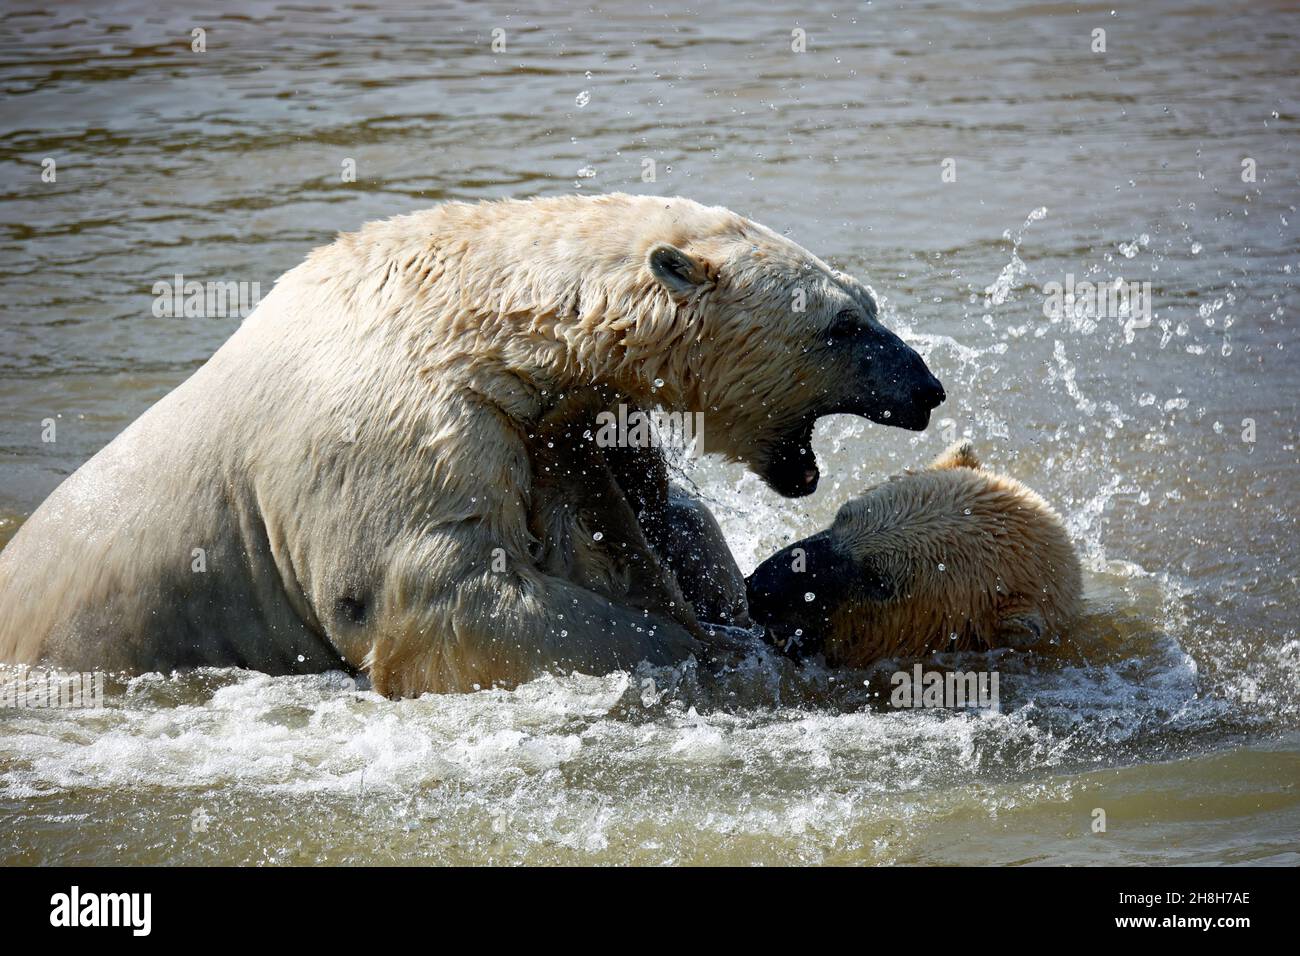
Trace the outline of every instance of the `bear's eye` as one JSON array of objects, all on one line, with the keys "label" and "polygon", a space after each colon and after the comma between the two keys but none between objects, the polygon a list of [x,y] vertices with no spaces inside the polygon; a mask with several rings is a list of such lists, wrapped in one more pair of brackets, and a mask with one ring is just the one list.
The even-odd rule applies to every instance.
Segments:
[{"label": "bear's eye", "polygon": [[861,319],[858,313],[852,309],[846,309],[839,312],[827,332],[828,336],[833,339],[842,339],[856,334],[861,328]]}]

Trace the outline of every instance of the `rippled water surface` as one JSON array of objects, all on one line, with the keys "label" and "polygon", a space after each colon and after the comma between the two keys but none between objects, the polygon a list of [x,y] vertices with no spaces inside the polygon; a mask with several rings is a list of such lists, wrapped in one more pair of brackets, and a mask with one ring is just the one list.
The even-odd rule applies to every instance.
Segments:
[{"label": "rippled water surface", "polygon": [[[336,231],[443,200],[618,190],[679,194],[728,206],[782,231],[876,287],[889,322],[925,353],[951,396],[931,430],[919,436],[840,417],[818,426],[823,485],[811,499],[782,501],[740,469],[708,461],[689,470],[747,570],[782,544],[824,527],[845,497],[969,434],[986,460],[1040,490],[1064,514],[1087,565],[1086,659],[1057,661],[978,655],[938,663],[1000,671],[998,713],[888,712],[868,674],[784,669],[765,657],[717,682],[685,669],[543,679],[518,689],[390,703],[336,675],[286,679],[226,670],[113,683],[102,710],[0,712],[0,862],[361,862],[1300,863],[1300,637],[1297,633],[1297,233],[1300,14],[1289,4],[1091,4],[623,5],[537,14],[498,4],[211,5],[184,12],[172,5],[6,2],[0,32],[0,542],[67,475],[215,351],[239,320],[154,318],[152,285],[171,278],[258,282],[262,289]],[[1067,279],[1150,281],[1155,309],[1148,329],[1116,318],[1045,318],[1042,286]],[[207,52],[191,52],[192,28],[206,29]],[[807,53],[791,52],[794,28],[807,31]],[[41,181],[44,158],[56,160],[57,182]],[[1091,52],[1096,28],[1106,30],[1106,53]]]}]

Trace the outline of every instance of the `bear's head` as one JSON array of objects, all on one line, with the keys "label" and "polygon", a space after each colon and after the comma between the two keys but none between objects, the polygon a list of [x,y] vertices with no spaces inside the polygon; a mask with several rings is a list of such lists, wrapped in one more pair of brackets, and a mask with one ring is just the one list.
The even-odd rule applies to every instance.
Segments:
[{"label": "bear's head", "polygon": [[494,401],[515,407],[514,390],[521,387],[545,401],[591,385],[613,389],[643,407],[703,415],[704,449],[747,464],[780,494],[799,497],[815,490],[819,473],[810,442],[816,420],[829,414],[852,413],[889,425],[921,430],[945,393],[920,356],[880,323],[877,302],[869,289],[783,236],[727,210],[677,198],[611,194],[438,207],[437,220],[411,233],[434,232],[435,263],[418,253],[407,267],[424,297],[431,297],[429,274],[441,276],[430,314],[454,313],[456,320],[427,338],[443,354],[449,335],[456,340],[455,355],[472,355],[475,377],[499,370],[503,380],[491,388]]},{"label": "bear's head", "polygon": [[779,643],[791,640],[806,654],[824,649],[832,662],[863,665],[883,656],[910,656],[929,650],[1000,646],[1030,647],[1059,634],[1077,614],[1082,587],[1080,565],[1059,517],[1035,492],[1013,479],[983,470],[968,443],[955,444],[925,470],[898,475],[843,504],[830,528],[786,547],[762,563],[746,581],[751,618],[769,628]]},{"label": "bear's head", "polygon": [[672,359],[647,363],[672,373],[661,377],[660,399],[681,409],[704,412],[705,448],[746,463],[777,492],[788,497],[807,495],[816,489],[819,471],[811,445],[816,420],[837,413],[857,414],[876,422],[914,430],[925,429],[932,410],[945,399],[944,389],[919,355],[880,322],[876,298],[862,283],[832,268],[794,242],[726,210],[708,209],[691,204],[676,221],[668,221],[644,253],[645,272],[671,301],[672,321],[629,329],[627,345],[644,355],[676,338]]}]

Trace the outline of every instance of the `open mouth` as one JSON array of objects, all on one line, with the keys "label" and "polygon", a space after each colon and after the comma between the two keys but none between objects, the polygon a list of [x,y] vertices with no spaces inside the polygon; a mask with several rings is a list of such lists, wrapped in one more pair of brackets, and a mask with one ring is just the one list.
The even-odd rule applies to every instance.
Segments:
[{"label": "open mouth", "polygon": [[816,491],[820,475],[815,455],[812,449],[812,435],[816,419],[809,419],[782,437],[773,447],[759,476],[775,491],[785,497],[794,498],[806,496]]},{"label": "open mouth", "polygon": [[924,430],[929,424],[932,410],[944,401],[946,397],[942,384],[927,370],[924,377],[907,389],[906,398],[900,399],[892,396],[886,407],[882,407],[874,393],[866,400],[850,401],[808,416],[778,439],[772,447],[765,463],[758,473],[773,490],[785,497],[794,498],[806,496],[816,491],[820,475],[815,455],[812,449],[812,436],[816,421],[821,415],[843,413],[861,415],[876,423],[914,431]]}]

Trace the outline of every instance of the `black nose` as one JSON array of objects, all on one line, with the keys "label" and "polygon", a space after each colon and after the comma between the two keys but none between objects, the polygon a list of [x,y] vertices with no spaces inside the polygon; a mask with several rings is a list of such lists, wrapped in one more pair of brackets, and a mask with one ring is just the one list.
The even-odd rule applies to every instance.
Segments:
[{"label": "black nose", "polygon": [[946,400],[946,393],[940,381],[931,373],[927,370],[924,380],[914,388],[914,401],[932,410]]}]

